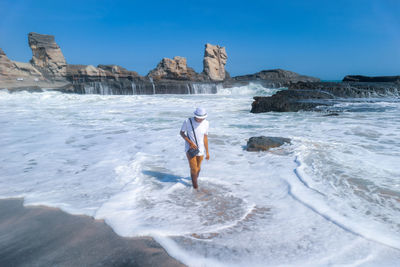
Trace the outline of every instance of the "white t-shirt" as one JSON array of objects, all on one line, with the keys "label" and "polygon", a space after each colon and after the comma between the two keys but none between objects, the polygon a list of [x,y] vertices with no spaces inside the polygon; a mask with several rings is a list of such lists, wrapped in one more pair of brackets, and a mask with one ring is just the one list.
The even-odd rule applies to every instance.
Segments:
[{"label": "white t-shirt", "polygon": [[[205,151],[204,140],[204,135],[208,135],[209,126],[209,122],[207,120],[203,120],[200,124],[193,118],[191,118],[192,123],[196,134],[198,146],[200,152],[199,152],[198,156],[200,156],[204,155]],[[191,125],[189,119],[186,119],[183,124],[181,128],[181,131],[186,132],[186,134],[192,142],[196,144]],[[185,152],[189,151],[190,146],[188,142],[186,140],[185,142]]]}]

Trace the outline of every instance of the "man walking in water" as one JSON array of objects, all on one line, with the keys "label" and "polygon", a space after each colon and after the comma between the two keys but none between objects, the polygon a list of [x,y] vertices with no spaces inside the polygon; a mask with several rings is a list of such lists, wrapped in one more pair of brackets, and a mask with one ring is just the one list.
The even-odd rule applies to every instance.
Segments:
[{"label": "man walking in water", "polygon": [[[189,163],[192,182],[193,188],[198,189],[198,185],[197,181],[200,171],[202,161],[204,157],[204,152],[206,155],[206,160],[209,160],[208,141],[208,137],[209,123],[206,119],[207,115],[205,108],[197,108],[194,113],[194,118],[189,118],[185,120],[183,124],[181,129],[180,134],[185,141],[185,150]],[[190,148],[194,149],[198,148],[199,152],[198,154],[192,157],[188,152]],[[196,138],[197,140],[197,146],[196,143]]]}]

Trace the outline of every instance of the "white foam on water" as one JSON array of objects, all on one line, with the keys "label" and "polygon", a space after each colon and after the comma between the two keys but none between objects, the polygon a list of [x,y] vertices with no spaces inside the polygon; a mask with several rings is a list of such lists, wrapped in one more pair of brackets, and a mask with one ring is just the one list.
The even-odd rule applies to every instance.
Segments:
[{"label": "white foam on water", "polygon": [[266,88],[261,85],[262,84],[255,83],[251,83],[248,85],[229,88],[225,88],[219,87],[217,93],[217,94],[222,95],[250,95],[255,96],[253,95],[261,96],[259,95],[267,96],[272,95],[278,91],[282,90],[287,88]]},{"label": "white foam on water", "polygon": [[[233,88],[227,91],[219,87],[217,95],[158,95],[145,96],[77,95],[54,92],[36,93],[14,93],[0,92],[0,148],[0,197],[24,197],[27,205],[47,205],[57,207],[74,214],[86,214],[106,221],[119,234],[125,236],[152,236],[174,257],[190,266],[311,266],[342,265],[349,266],[387,264],[392,265],[400,259],[399,244],[399,213],[398,202],[400,189],[398,168],[400,131],[399,102],[385,101],[342,103],[334,107],[341,113],[336,117],[325,117],[320,113],[301,112],[250,114],[252,96],[256,94],[270,95],[278,89],[263,88],[253,84],[247,87]],[[192,189],[187,160],[183,152],[183,141],[179,135],[179,130],[184,119],[190,116],[197,105],[208,109],[210,125],[210,161],[204,160],[199,180],[200,193]],[[293,144],[262,153],[251,153],[244,150],[247,138],[260,135],[290,137]]]},{"label": "white foam on water", "polygon": [[330,207],[324,193],[316,190],[305,182],[305,176],[304,166],[297,160],[295,161],[299,164],[296,172],[298,180],[292,178],[290,181],[291,186],[290,191],[294,198],[325,218],[335,224],[347,231],[365,238],[382,244],[400,250],[400,238],[392,232],[371,220],[365,222],[365,218],[351,217],[342,210],[337,211]]}]

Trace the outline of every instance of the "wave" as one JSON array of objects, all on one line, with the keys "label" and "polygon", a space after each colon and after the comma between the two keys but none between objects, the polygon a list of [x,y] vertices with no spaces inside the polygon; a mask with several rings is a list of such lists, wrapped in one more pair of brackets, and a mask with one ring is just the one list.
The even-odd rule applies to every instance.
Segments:
[{"label": "wave", "polygon": [[325,219],[346,231],[369,240],[395,249],[400,250],[400,239],[394,234],[386,229],[383,229],[381,224],[373,221],[366,222],[363,218],[359,218],[352,216],[350,217],[347,215],[330,207],[329,202],[325,194],[319,191],[307,182],[307,176],[304,170],[306,166],[301,160],[300,155],[297,155],[294,161],[298,166],[294,170],[296,179],[288,179],[289,189],[289,193],[294,199],[321,216]]},{"label": "wave", "polygon": [[219,95],[244,95],[271,96],[277,92],[281,90],[288,89],[286,88],[268,88],[264,87],[260,84],[256,83],[249,83],[248,85],[226,88],[219,87],[217,91],[218,96]]}]

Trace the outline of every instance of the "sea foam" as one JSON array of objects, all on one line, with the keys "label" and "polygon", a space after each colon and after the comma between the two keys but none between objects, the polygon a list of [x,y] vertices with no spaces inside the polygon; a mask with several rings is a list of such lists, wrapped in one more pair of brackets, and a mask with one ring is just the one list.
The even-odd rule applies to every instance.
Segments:
[{"label": "sea foam", "polygon": [[[84,95],[62,94],[57,92],[33,93],[14,93],[0,92],[0,147],[0,197],[24,197],[26,206],[42,204],[57,207],[74,214],[86,214],[106,221],[119,234],[125,236],[151,235],[174,257],[191,266],[342,265],[375,264],[379,262],[390,264],[399,259],[399,211],[400,187],[397,179],[400,175],[397,165],[399,154],[400,103],[395,99],[349,102],[342,102],[330,108],[340,116],[324,117],[322,113],[306,112],[253,114],[249,112],[253,95],[270,95],[281,89],[267,89],[257,84],[229,89],[219,88],[216,95],[158,95],[146,96]],[[179,134],[181,124],[197,106],[204,106],[209,114],[210,129],[209,140],[211,159],[203,162],[199,180],[200,192],[192,190],[187,159],[183,152],[183,141]],[[262,135],[292,138],[291,144],[267,152],[253,153],[244,150],[248,138]]]}]

